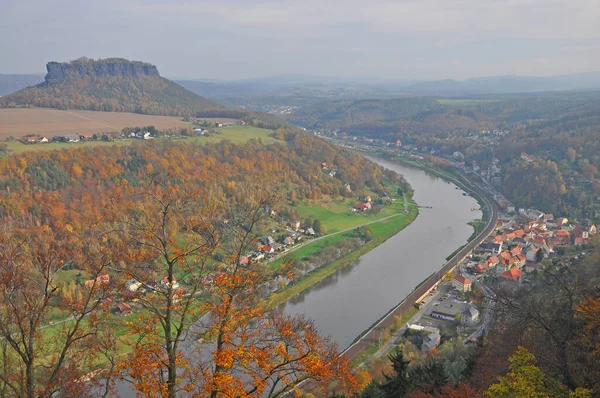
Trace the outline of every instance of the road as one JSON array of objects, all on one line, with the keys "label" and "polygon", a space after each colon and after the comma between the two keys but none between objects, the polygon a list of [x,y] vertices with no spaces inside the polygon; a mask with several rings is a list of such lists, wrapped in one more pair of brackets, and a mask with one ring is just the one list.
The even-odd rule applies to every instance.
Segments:
[{"label": "road", "polygon": [[391,219],[397,217],[401,215],[405,215],[409,213],[408,202],[405,193],[404,196],[404,204],[405,208],[404,212],[395,214],[382,218],[358,225],[353,227],[338,231],[315,238],[309,240],[291,248],[284,253],[280,255],[273,257],[267,261],[269,263],[276,260],[297,250],[305,246],[316,242],[329,237],[345,233],[356,229],[361,227],[370,225],[379,222]]},{"label": "road", "polygon": [[[436,302],[440,295],[444,294],[447,289],[443,289],[441,284],[434,294],[431,297],[431,295],[424,299],[425,305],[404,325],[394,334],[390,340],[373,355],[373,358],[379,358],[388,352],[396,343],[403,335],[409,326],[415,323],[426,313],[430,312],[432,306],[434,306]],[[359,368],[362,364],[358,366]]]}]

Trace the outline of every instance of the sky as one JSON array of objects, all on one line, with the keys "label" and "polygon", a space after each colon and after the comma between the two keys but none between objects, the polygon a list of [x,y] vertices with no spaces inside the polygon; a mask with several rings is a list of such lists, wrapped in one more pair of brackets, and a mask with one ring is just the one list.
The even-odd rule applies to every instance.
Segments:
[{"label": "sky", "polygon": [[542,76],[600,71],[600,0],[251,0],[99,0],[0,0],[0,73],[42,73],[47,61],[66,61],[85,56],[92,58],[121,57],[156,64],[162,76],[177,78],[212,79],[235,79],[280,75],[307,75],[349,78],[364,77],[403,81],[409,80],[462,79],[481,76],[518,75]]}]

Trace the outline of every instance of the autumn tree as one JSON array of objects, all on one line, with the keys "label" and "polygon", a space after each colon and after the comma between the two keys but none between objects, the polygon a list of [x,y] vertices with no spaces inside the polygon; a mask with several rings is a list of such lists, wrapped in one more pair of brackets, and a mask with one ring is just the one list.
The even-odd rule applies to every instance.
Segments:
[{"label": "autumn tree", "polygon": [[140,313],[137,321],[130,324],[131,332],[140,336],[133,346],[132,360],[128,359],[122,362],[127,371],[124,378],[131,380],[135,389],[145,396],[159,396],[172,397],[192,387],[182,382],[186,376],[187,363],[181,347],[186,332],[202,311],[202,305],[196,301],[198,294],[205,293],[204,288],[207,282],[207,262],[220,244],[220,238],[213,222],[216,208],[196,191],[188,191],[170,183],[165,175],[154,175],[146,186],[133,194],[136,200],[131,200],[129,209],[115,209],[114,218],[104,227],[107,237],[125,245],[128,249],[115,255],[121,265],[120,271],[124,277],[139,282],[150,294],[137,294],[136,298],[141,302],[145,310]]},{"label": "autumn tree", "polygon": [[[0,353],[3,365],[0,369],[0,392],[5,396],[28,397],[63,395],[68,396],[81,396],[92,386],[78,381],[90,370],[100,355],[90,343],[104,326],[101,321],[104,300],[108,297],[110,286],[107,279],[101,278],[111,261],[104,250],[88,239],[84,249],[74,244],[86,240],[84,235],[78,235],[68,232],[56,233],[46,226],[39,228],[31,227],[27,230],[17,230],[5,224],[0,232],[0,321]],[[78,294],[65,295],[61,293],[60,273],[71,262],[82,264],[92,278],[85,286],[77,285]],[[64,320],[53,325],[53,316],[58,311]]]},{"label": "autumn tree", "polygon": [[581,389],[571,392],[563,385],[559,382],[546,376],[536,365],[535,356],[522,347],[518,347],[516,352],[510,359],[510,372],[499,378],[497,383],[491,386],[488,390],[488,395],[492,398],[501,398],[524,397],[538,398],[557,397],[575,397],[579,398],[590,397],[589,391]]}]

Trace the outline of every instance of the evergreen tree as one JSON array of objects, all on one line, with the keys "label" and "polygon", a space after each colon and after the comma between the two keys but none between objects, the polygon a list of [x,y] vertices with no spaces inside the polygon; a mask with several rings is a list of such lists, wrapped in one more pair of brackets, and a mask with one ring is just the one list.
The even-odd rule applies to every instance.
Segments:
[{"label": "evergreen tree", "polygon": [[385,397],[402,397],[409,391],[410,383],[408,376],[408,366],[410,362],[404,358],[401,350],[398,350],[389,356],[389,358],[392,363],[392,367],[394,371],[394,375],[385,375],[385,381],[381,384],[380,389],[384,394]]}]

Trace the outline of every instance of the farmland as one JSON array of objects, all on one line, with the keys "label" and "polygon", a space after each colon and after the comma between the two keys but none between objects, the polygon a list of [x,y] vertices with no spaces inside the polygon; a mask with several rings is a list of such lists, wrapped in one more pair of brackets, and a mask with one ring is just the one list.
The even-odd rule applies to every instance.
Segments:
[{"label": "farmland", "polygon": [[[145,126],[154,125],[158,130],[163,129],[181,127],[190,127],[191,123],[186,123],[177,117],[172,117],[110,112],[78,111],[67,111],[29,108],[31,109],[0,109],[0,140],[6,140],[12,136],[15,140],[6,141],[7,153],[20,153],[28,151],[43,151],[50,150],[87,147],[102,145],[130,145],[136,139],[122,139],[111,142],[99,141],[90,141],[74,143],[58,143],[54,142],[26,145],[16,140],[27,134],[38,134],[50,139],[55,135],[61,134],[96,133],[121,131],[124,127]],[[200,136],[187,138],[187,140],[203,143],[213,143],[226,139],[235,143],[243,143],[253,138],[262,139],[264,143],[270,143],[274,141],[271,130],[247,126],[227,125],[238,122],[233,119],[218,119],[226,126],[215,130],[215,134],[208,136]],[[215,119],[205,119],[209,121],[215,121]]]},{"label": "farmland", "polygon": [[[125,127],[146,126],[154,125],[159,130],[163,129],[192,126],[178,117],[148,115],[114,112],[102,112],[79,110],[68,111],[40,108],[9,108],[0,110],[0,140],[12,137],[18,139],[27,134],[39,134],[50,138],[54,135],[65,134],[113,132],[120,131]],[[232,119],[218,119],[223,123],[231,123],[236,121]]]}]

